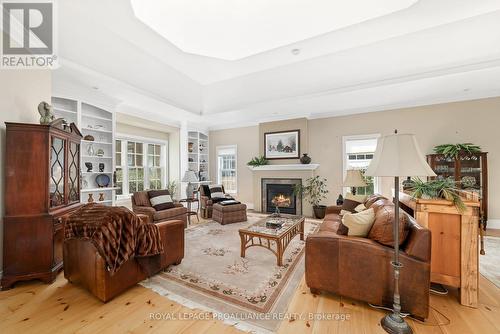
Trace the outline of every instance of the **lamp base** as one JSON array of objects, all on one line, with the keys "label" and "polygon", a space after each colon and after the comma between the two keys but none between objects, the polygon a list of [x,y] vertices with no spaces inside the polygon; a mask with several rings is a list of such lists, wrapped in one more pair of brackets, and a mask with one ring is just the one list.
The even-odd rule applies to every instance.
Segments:
[{"label": "lamp base", "polygon": [[412,334],[413,330],[403,318],[394,314],[395,313],[392,313],[385,316],[385,317],[381,319],[381,325],[384,330],[388,333],[393,334]]},{"label": "lamp base", "polygon": [[190,182],[189,182],[186,188],[186,197],[188,198],[192,198],[193,196],[194,191],[194,187],[192,183]]}]

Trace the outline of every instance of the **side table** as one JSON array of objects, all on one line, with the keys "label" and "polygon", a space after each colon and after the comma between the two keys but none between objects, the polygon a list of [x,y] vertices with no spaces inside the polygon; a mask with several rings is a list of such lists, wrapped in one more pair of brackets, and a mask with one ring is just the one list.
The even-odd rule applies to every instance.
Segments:
[{"label": "side table", "polygon": [[197,211],[192,211],[192,203],[199,203],[199,200],[195,198],[185,198],[180,200],[179,199],[179,203],[186,203],[187,205],[187,211],[188,225],[192,224],[191,223],[190,218],[192,216],[196,216],[198,223],[199,221],[199,219]]}]

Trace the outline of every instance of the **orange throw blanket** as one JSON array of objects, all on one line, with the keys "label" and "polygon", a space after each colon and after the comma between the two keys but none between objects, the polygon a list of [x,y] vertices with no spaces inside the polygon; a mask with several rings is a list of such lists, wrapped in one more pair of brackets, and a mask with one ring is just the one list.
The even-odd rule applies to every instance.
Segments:
[{"label": "orange throw blanket", "polygon": [[118,271],[121,265],[131,258],[157,255],[163,252],[163,248],[158,227],[154,224],[150,224],[142,220],[136,215],[125,207],[111,207],[92,203],[85,205],[66,218],[64,227],[65,239],[83,239],[90,240],[103,258],[111,275]]}]

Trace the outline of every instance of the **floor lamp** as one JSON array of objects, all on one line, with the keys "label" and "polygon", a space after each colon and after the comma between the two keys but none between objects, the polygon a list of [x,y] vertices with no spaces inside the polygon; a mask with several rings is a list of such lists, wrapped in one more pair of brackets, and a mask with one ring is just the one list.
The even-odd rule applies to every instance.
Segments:
[{"label": "floor lamp", "polygon": [[389,333],[413,333],[411,328],[401,315],[401,309],[399,289],[399,281],[400,271],[403,266],[399,261],[399,178],[406,176],[434,176],[436,175],[424,159],[414,135],[410,134],[398,134],[396,129],[395,134],[382,137],[378,141],[376,150],[374,157],[365,174],[366,176],[381,177],[394,177],[395,211],[395,218],[393,227],[394,243],[394,258],[391,264],[394,270],[394,283],[393,312],[387,315],[381,320],[381,324],[385,331]]}]

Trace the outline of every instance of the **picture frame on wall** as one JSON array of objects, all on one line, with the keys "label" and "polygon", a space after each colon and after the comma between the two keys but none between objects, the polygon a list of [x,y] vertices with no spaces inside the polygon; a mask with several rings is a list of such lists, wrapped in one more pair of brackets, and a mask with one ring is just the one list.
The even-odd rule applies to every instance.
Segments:
[{"label": "picture frame on wall", "polygon": [[289,131],[269,132],[264,134],[264,154],[265,158],[269,160],[278,159],[296,159],[300,158],[300,130],[287,130]]}]

